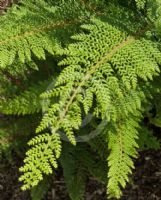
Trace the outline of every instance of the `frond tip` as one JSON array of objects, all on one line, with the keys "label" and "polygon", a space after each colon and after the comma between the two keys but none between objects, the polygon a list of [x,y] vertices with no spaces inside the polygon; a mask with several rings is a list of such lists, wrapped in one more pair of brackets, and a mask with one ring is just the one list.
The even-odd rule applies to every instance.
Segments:
[{"label": "frond tip", "polygon": [[28,145],[32,146],[27,153],[26,152],[27,157],[24,161],[25,165],[24,166],[20,168],[20,171],[24,173],[19,179],[21,182],[22,180],[24,184],[22,188],[24,190],[28,189],[35,186],[42,180],[43,180],[43,173],[47,175],[52,173],[52,167],[57,168],[57,163],[56,159],[60,156],[61,149],[61,145],[60,136],[56,133],[51,135],[47,133],[42,135],[37,136],[30,141]]}]

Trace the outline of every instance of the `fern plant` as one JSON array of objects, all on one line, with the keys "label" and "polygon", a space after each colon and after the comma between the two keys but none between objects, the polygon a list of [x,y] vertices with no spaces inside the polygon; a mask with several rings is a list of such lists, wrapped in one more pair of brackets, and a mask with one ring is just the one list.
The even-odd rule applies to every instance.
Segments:
[{"label": "fern plant", "polygon": [[[63,169],[66,184],[71,200],[80,200],[84,199],[85,185],[89,174],[107,185],[107,197],[120,198],[134,166],[133,159],[138,157],[139,148],[159,148],[160,143],[153,135],[151,128],[145,122],[145,116],[149,119],[150,124],[160,125],[160,110],[159,99],[160,95],[161,39],[161,0],[127,0],[123,2],[118,0],[101,1],[97,0],[68,0],[64,1],[24,0],[17,5],[13,5],[0,19],[0,112],[6,115],[24,117],[32,116],[34,121],[39,121],[36,131],[37,135],[32,137],[28,143],[29,147],[24,160],[24,165],[19,169],[22,173],[20,179],[23,183],[22,190],[34,188],[32,194],[37,187],[46,185],[47,177],[54,172],[54,169],[61,165]],[[85,118],[91,114],[92,118],[89,122],[83,125]],[[150,110],[155,109],[157,113],[155,117],[150,116]],[[45,103],[45,111],[42,117],[41,110]],[[40,199],[44,194],[40,193],[40,197],[36,196],[32,199]],[[47,89],[49,85],[53,86]]]}]

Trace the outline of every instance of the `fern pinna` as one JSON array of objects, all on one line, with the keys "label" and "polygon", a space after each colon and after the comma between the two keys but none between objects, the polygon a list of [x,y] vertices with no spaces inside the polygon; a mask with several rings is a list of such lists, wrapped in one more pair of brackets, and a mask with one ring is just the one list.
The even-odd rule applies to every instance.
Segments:
[{"label": "fern pinna", "polygon": [[[0,47],[0,93],[0,112],[6,115],[19,115],[22,119],[24,115],[32,115],[35,120],[40,122],[36,130],[37,135],[32,138],[28,143],[30,147],[24,160],[24,166],[19,169],[22,173],[20,179],[23,183],[22,189],[24,190],[43,185],[40,181],[46,181],[49,174],[53,173],[53,168],[58,168],[59,162],[63,169],[66,183],[72,200],[82,200],[88,174],[107,184],[107,193],[109,197],[121,198],[121,188],[125,187],[134,166],[133,159],[137,157],[139,147],[159,147],[159,143],[144,123],[144,117],[148,115],[148,111],[155,105],[159,115],[159,105],[155,102],[160,93],[160,85],[158,80],[160,76],[161,56],[160,36],[161,18],[161,4],[160,0],[153,1],[149,0],[127,1],[122,2],[118,0],[102,1],[89,0],[85,1],[80,0],[52,1],[35,1],[24,0],[17,5],[13,5],[0,19],[1,24]],[[80,145],[77,141],[77,137],[88,134],[99,126],[104,121],[100,133],[95,137]],[[92,120],[86,126],[82,126],[83,120],[89,113],[92,113]],[[48,102],[44,115],[41,120],[42,102]],[[53,87],[47,90],[48,86],[54,82]],[[62,133],[66,136],[66,142],[62,138]],[[156,122],[156,119],[151,119],[151,122]]]}]

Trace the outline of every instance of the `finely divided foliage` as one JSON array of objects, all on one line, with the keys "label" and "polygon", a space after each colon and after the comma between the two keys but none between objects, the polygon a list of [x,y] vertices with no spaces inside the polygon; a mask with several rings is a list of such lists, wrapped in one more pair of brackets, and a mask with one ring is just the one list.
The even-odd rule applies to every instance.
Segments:
[{"label": "finely divided foliage", "polygon": [[[107,193],[109,197],[121,198],[121,188],[126,186],[129,175],[134,167],[132,159],[137,157],[137,150],[144,136],[143,146],[148,144],[148,136],[156,145],[160,146],[150,132],[144,126],[143,121],[145,114],[153,104],[153,98],[161,93],[159,86],[155,86],[160,73],[161,59],[161,47],[159,46],[161,21],[161,4],[159,0],[154,1],[138,0],[134,1],[126,0],[123,4],[119,1],[84,1],[80,0],[54,1],[34,1],[24,0],[18,5],[12,7],[0,20],[0,75],[0,82],[10,88],[7,92],[0,86],[0,112],[9,115],[32,115],[41,112],[41,101],[49,100],[49,105],[36,130],[37,136],[33,137],[28,143],[30,147],[24,160],[24,166],[19,169],[22,173],[20,179],[23,183],[22,189],[26,190],[38,185],[45,175],[53,173],[53,168],[57,168],[59,159],[63,169],[66,183],[72,200],[82,200],[85,189],[85,184],[88,173],[107,183]],[[106,122],[100,134],[95,138],[82,145],[77,144],[76,136],[81,135],[85,131],[89,133],[98,126],[100,121]],[[52,64],[59,71],[44,77],[44,69],[34,64],[40,60],[48,61],[48,57],[54,59]],[[94,119],[83,131],[82,121],[90,112]],[[14,81],[21,76],[25,79],[23,89]],[[61,133],[65,133],[70,145],[61,140]],[[53,77],[56,81],[53,88],[46,91],[47,85],[53,82]],[[106,173],[106,179],[102,173]],[[99,168],[97,164],[99,160]]]}]

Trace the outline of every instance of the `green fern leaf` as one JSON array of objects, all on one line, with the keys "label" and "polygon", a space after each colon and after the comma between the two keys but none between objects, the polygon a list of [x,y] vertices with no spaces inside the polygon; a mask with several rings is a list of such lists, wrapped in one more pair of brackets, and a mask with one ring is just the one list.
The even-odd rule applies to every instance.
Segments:
[{"label": "green fern leaf", "polygon": [[85,170],[83,165],[79,160],[78,154],[76,154],[76,151],[69,145],[64,145],[63,148],[63,153],[61,157],[61,162],[63,169],[64,176],[67,187],[71,200],[82,200],[85,192],[86,176]]},{"label": "green fern leaf", "polygon": [[110,154],[108,158],[108,164],[109,168],[108,177],[109,179],[107,187],[107,191],[109,195],[109,196],[113,197],[120,198],[122,193],[120,187],[121,185],[124,189],[128,180],[128,175],[132,173],[131,169],[135,168],[131,157],[136,158],[137,154],[136,148],[138,148],[138,145],[136,141],[138,138],[138,133],[136,129],[137,127],[134,125],[138,122],[134,119],[133,120],[131,115],[131,119],[118,123],[118,127],[117,127],[108,133],[109,140],[109,144],[108,145],[110,150]]}]

